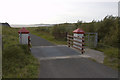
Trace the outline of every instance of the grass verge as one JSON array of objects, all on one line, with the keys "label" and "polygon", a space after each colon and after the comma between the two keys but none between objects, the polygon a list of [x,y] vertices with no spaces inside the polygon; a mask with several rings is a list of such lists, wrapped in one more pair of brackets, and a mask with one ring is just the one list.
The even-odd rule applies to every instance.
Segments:
[{"label": "grass verge", "polygon": [[68,43],[65,41],[61,40],[57,40],[53,37],[55,36],[51,36],[53,35],[48,32],[40,31],[39,32],[35,30],[37,28],[28,28],[28,29],[31,33],[32,34],[39,36],[42,38],[43,38],[49,41],[54,44],[59,45],[66,45]]},{"label": "grass verge", "polygon": [[104,52],[105,58],[104,59],[104,63],[102,64],[109,66],[114,69],[119,70],[120,70],[120,68],[118,64],[119,57],[118,56],[118,48],[112,47],[108,46],[110,47],[99,47],[95,49],[103,52]]},{"label": "grass verge", "polygon": [[1,65],[3,66],[2,69],[2,74],[3,78],[38,78],[38,71],[39,63],[37,59],[33,57],[31,53],[28,50],[28,49],[27,45],[20,45],[19,42],[18,35],[17,31],[20,29],[16,29],[8,27],[3,27],[3,31],[2,29],[3,33],[2,35],[3,37],[3,42],[2,42],[3,44],[2,61],[3,64]]}]

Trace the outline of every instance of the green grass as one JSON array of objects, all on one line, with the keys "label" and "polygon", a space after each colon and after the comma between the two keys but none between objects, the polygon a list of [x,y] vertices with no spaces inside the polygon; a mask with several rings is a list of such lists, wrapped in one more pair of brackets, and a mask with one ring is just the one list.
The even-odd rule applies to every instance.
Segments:
[{"label": "green grass", "polygon": [[59,45],[66,45],[68,43],[66,41],[60,40],[56,40],[49,32],[39,31],[39,32],[34,30],[37,28],[29,28],[27,29],[31,32],[30,33],[41,37],[49,41],[54,44]]},{"label": "green grass", "polygon": [[3,27],[3,45],[2,60],[3,61],[2,68],[2,74],[3,78],[38,78],[38,71],[39,63],[37,59],[32,56],[32,55],[28,49],[27,45],[20,45],[19,42],[18,36],[18,32],[16,32],[20,29],[16,29],[7,27]]},{"label": "green grass", "polygon": [[105,57],[104,60],[104,64],[111,67],[112,68],[117,70],[120,69],[120,67],[118,65],[118,59],[119,61],[118,54],[118,48],[110,47],[105,47],[107,48],[103,47],[99,48],[101,47],[97,48],[97,50],[104,52]]}]

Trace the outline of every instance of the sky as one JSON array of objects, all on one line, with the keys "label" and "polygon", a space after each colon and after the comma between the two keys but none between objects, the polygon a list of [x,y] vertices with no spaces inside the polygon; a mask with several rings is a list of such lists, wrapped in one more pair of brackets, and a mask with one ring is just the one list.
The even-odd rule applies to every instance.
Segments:
[{"label": "sky", "polygon": [[0,22],[8,22],[10,24],[55,24],[68,22],[69,23],[73,23],[78,21],[79,20],[85,22],[89,22],[93,20],[100,20],[104,18],[105,16],[109,15],[118,16],[118,1],[120,0],[0,0]]}]

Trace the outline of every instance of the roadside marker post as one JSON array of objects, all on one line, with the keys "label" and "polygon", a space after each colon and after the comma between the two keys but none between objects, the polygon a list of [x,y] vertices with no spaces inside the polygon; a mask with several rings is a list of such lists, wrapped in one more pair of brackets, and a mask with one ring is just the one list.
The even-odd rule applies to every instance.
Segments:
[{"label": "roadside marker post", "polygon": [[19,35],[19,40],[20,44],[28,44],[28,40],[29,32],[30,31],[26,30],[24,27],[18,31]]},{"label": "roadside marker post", "polygon": [[83,43],[84,43],[84,36],[85,32],[81,29],[79,28],[73,31],[73,34],[74,32],[73,36],[78,37],[83,39],[79,39],[75,38],[73,39],[76,40],[80,42],[82,43],[72,42],[75,44],[78,44],[79,45],[83,47],[77,47],[79,46],[73,45],[73,46],[81,49],[83,51],[81,53],[83,54],[84,49],[83,48],[84,44],[80,44]]},{"label": "roadside marker post", "polygon": [[24,44],[28,45],[28,49],[30,52],[31,48],[31,41],[29,33],[28,29],[27,31],[24,27],[18,31],[19,35],[19,40],[20,44]]},{"label": "roadside marker post", "polygon": [[73,33],[74,33],[72,37],[72,35],[67,34],[67,41],[68,47],[72,47],[78,50],[83,54],[85,52],[84,48],[85,50],[84,43],[85,45],[84,37],[84,33],[86,33],[82,30],[78,28],[79,29],[74,30]]}]

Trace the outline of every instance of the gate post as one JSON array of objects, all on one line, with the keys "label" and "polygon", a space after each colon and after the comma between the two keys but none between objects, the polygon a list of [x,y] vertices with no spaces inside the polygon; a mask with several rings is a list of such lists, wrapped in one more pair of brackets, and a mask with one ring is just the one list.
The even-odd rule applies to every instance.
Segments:
[{"label": "gate post", "polygon": [[[83,55],[84,51],[84,47],[83,49],[84,44],[82,44],[82,52],[81,52]],[[83,34],[82,39],[82,43],[86,42],[83,40],[85,39]]]},{"label": "gate post", "polygon": [[20,44],[28,44],[28,40],[29,32],[30,31],[26,30],[24,27],[18,31],[19,35],[19,40]]},{"label": "gate post", "polygon": [[84,46],[83,42],[84,44],[84,34],[85,32],[79,28],[73,31],[74,35],[72,36],[82,38],[80,39],[75,38],[73,39],[82,43],[72,42],[75,44],[77,44],[81,46],[82,47],[79,47],[75,45],[73,45],[74,47],[79,48],[80,48],[82,55],[84,51],[83,46]]}]

